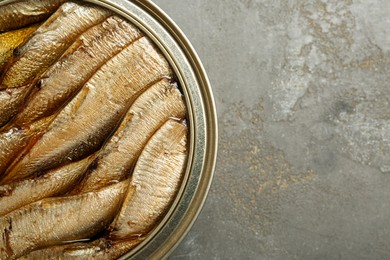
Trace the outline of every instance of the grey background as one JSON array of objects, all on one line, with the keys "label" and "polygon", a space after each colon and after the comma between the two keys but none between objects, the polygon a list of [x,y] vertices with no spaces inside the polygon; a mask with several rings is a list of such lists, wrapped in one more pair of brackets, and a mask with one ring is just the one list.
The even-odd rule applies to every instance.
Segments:
[{"label": "grey background", "polygon": [[214,92],[219,116],[220,142],[217,169],[208,199],[201,214],[189,234],[172,255],[170,259],[390,259],[390,55],[390,1],[385,0],[154,0],[157,4],[171,16],[188,37],[197,51],[208,73]]}]

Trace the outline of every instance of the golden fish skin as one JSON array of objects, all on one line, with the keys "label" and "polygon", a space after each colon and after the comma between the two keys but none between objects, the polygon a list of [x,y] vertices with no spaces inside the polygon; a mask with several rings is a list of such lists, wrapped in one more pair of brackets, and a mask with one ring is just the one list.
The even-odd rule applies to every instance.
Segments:
[{"label": "golden fish skin", "polygon": [[24,100],[26,94],[25,93],[25,88],[14,88],[10,89],[0,90],[0,128],[8,122],[16,112],[14,104],[20,104],[21,101]]},{"label": "golden fish skin", "polygon": [[112,16],[100,24],[93,27],[79,37],[57,62],[46,71],[37,82],[35,88],[27,101],[25,106],[12,122],[13,125],[20,126],[28,124],[40,118],[49,116],[62,107],[65,102],[69,100],[83,85],[105,62],[118,53],[132,42],[142,36],[141,32],[131,24],[116,16]]},{"label": "golden fish skin", "polygon": [[12,56],[13,52],[18,46],[24,42],[27,37],[37,29],[39,25],[33,25],[29,27],[16,30],[7,32],[0,34],[0,76],[2,73],[3,69],[7,62]]},{"label": "golden fish skin", "polygon": [[67,104],[61,111],[61,112],[49,117],[44,118],[33,123],[29,126],[20,128],[14,127],[1,132],[0,136],[0,184],[6,184],[8,181],[1,180],[5,176],[2,176],[8,168],[12,169],[14,165],[26,155],[31,148],[42,136],[46,131],[50,131],[52,129],[60,128],[62,124],[68,122],[73,119],[76,112],[88,93],[88,89],[83,88],[70,103]]},{"label": "golden fish skin", "polygon": [[29,144],[41,136],[42,136],[45,131],[50,124],[54,117],[49,117],[35,122],[28,127],[22,128],[13,128],[0,132],[0,176],[2,176],[10,165]]},{"label": "golden fish skin", "polygon": [[7,31],[20,28],[25,26],[29,24],[35,23],[43,20],[50,16],[60,5],[67,0],[22,0],[20,1],[15,1],[15,2],[0,6],[0,32]]},{"label": "golden fish skin", "polygon": [[23,159],[7,171],[2,183],[13,180],[27,177],[32,174],[53,168],[75,160],[79,160],[98,150],[109,136],[114,132],[123,117],[135,99],[146,88],[159,79],[171,76],[171,70],[167,61],[154,47],[149,40],[143,37],[130,45],[104,65],[94,75],[86,84],[81,94],[85,92],[85,96],[72,116],[72,120],[63,120],[61,124],[48,130]]},{"label": "golden fish skin", "polygon": [[102,238],[92,242],[82,243],[75,243],[59,246],[51,247],[44,249],[34,251],[18,259],[21,260],[40,260],[45,259],[68,260],[113,260],[118,258],[128,252],[143,240],[143,238],[139,238],[131,240],[116,241],[112,241]]},{"label": "golden fish skin", "polygon": [[124,201],[121,209],[111,227],[112,232],[109,236],[114,239],[124,239],[130,237],[134,237],[141,236],[149,232],[154,225],[164,216],[174,198],[179,186],[187,157],[187,127],[179,122],[169,119],[153,136],[149,141],[140,156],[135,167],[131,180],[128,193]]},{"label": "golden fish skin", "polygon": [[91,158],[87,158],[78,162],[72,163],[50,171],[42,175],[35,178],[15,182],[0,186],[0,216],[3,216],[21,207],[39,200],[45,198],[64,193],[73,185],[77,183],[91,162]]},{"label": "golden fish skin", "polygon": [[[60,128],[62,124],[68,122],[74,118],[76,112],[88,93],[88,89],[84,88],[60,111],[49,117],[44,118],[37,121],[28,126],[19,128],[18,127],[14,127],[7,129],[0,133],[0,179],[9,166],[11,169],[29,150],[46,131],[50,131],[50,129]],[[1,185],[7,182],[1,181],[0,180]]]},{"label": "golden fish skin", "polygon": [[88,5],[82,5],[70,2],[64,4],[47,20],[29,37],[26,42],[15,50],[14,56],[14,61],[7,69],[3,75],[2,83],[0,88],[10,88],[23,86],[39,74],[48,68],[54,61],[60,57],[63,53],[74,41],[82,33],[91,27],[105,20],[111,13],[101,8]]},{"label": "golden fish skin", "polygon": [[100,153],[98,160],[94,163],[94,167],[80,184],[75,192],[86,192],[96,190],[116,181],[120,181],[128,176],[135,162],[143,148],[152,135],[164,124],[169,117],[181,118],[185,118],[186,109],[180,92],[177,88],[176,84],[171,84],[168,79],[163,79],[144,92],[132,105],[117,131],[107,143]]},{"label": "golden fish skin", "polygon": [[16,48],[13,56],[7,65],[1,77],[0,91],[3,92],[10,88],[19,88],[20,92],[18,96],[11,95],[8,100],[3,100],[7,104],[1,105],[9,108],[5,110],[0,110],[0,126],[9,121],[20,109],[31,90],[31,81],[36,77],[47,69],[53,62],[60,57],[63,53],[81,33],[93,26],[101,22],[109,16],[109,11],[96,7],[69,2],[64,4],[26,40],[24,44]]},{"label": "golden fish skin", "polygon": [[99,191],[75,196],[52,198],[47,198],[20,208],[0,218],[0,230],[2,234],[0,238],[0,259],[15,259],[36,249],[61,244],[65,241],[71,241],[89,238],[96,234],[106,227],[113,219],[122,201],[128,186],[128,181],[112,185]]}]

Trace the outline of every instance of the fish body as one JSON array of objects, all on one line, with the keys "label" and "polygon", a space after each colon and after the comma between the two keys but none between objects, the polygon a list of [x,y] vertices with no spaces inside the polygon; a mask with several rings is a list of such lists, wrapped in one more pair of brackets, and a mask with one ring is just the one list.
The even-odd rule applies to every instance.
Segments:
[{"label": "fish body", "polygon": [[33,23],[35,23],[43,20],[50,16],[62,3],[66,2],[66,0],[20,0],[4,5],[0,5],[0,32],[2,32],[17,29]]},{"label": "fish body", "polygon": [[54,117],[49,117],[35,122],[28,127],[18,128],[14,127],[4,131],[0,133],[0,177],[4,174],[9,166],[17,159],[24,149],[36,140],[42,136],[52,121]]},{"label": "fish body", "polygon": [[83,88],[74,99],[63,108],[60,113],[58,113],[50,117],[47,117],[37,121],[26,127],[20,127],[22,128],[15,127],[8,129],[0,133],[0,181],[2,185],[9,182],[1,180],[8,171],[25,156],[34,145],[43,135],[46,131],[50,131],[52,129],[60,128],[62,124],[74,119],[74,116],[78,108],[85,98],[88,91],[88,89]]},{"label": "fish body", "polygon": [[18,46],[24,42],[26,38],[38,28],[38,25],[32,25],[32,26],[12,31],[7,32],[0,34],[0,76],[2,73],[3,69],[7,62],[12,56],[13,52]]},{"label": "fish body", "polygon": [[110,15],[110,12],[98,7],[88,5],[84,5],[71,2],[65,3],[28,38],[25,43],[17,48],[14,53],[14,61],[7,69],[3,75],[2,83],[0,88],[11,88],[24,86],[36,76],[48,68],[55,60],[59,58],[70,45],[76,40],[79,35],[93,26],[100,23]]},{"label": "fish body", "polygon": [[102,238],[92,242],[84,242],[68,244],[69,245],[56,246],[34,251],[18,259],[21,260],[40,260],[45,259],[68,260],[113,260],[118,258],[128,252],[143,240],[142,238],[132,239],[134,240],[112,241],[106,239],[106,238]]},{"label": "fish body", "polygon": [[16,179],[24,178],[37,172],[60,166],[68,162],[81,159],[98,150],[109,136],[115,131],[123,117],[133,102],[142,92],[146,88],[159,79],[171,76],[171,71],[168,63],[165,59],[146,38],[140,38],[102,66],[86,84],[80,94],[84,96],[77,108],[73,113],[72,120],[60,120],[61,124],[48,130],[23,158],[7,171],[2,183]]},{"label": "fish body", "polygon": [[34,87],[30,96],[26,102],[25,106],[12,122],[12,125],[20,126],[28,124],[40,118],[51,115],[59,109],[71,98],[72,98],[83,85],[102,65],[132,42],[142,36],[141,32],[135,27],[118,16],[112,16],[100,24],[93,27],[81,35],[65,52],[60,59],[45,72],[35,84],[40,87]]},{"label": "fish body", "polygon": [[8,213],[21,207],[47,197],[54,196],[65,192],[78,182],[90,163],[92,158],[86,158],[86,159],[60,167],[35,178],[14,182],[0,186],[0,216],[3,216]]},{"label": "fish body", "polygon": [[19,88],[20,92],[18,96],[10,95],[9,99],[4,101],[8,107],[6,110],[0,109],[0,127],[8,122],[20,109],[31,90],[32,81],[43,72],[62,55],[65,50],[69,47],[80,34],[95,25],[101,22],[109,16],[110,12],[100,8],[87,5],[81,5],[70,2],[64,4],[27,39],[25,43],[15,49],[13,56],[1,75],[0,91],[3,92],[11,88]]},{"label": "fish body", "polygon": [[112,224],[110,237],[114,239],[124,239],[130,237],[134,237],[141,236],[149,232],[154,225],[164,216],[174,198],[180,184],[186,160],[187,148],[187,127],[179,122],[170,119],[158,130],[148,142],[141,154],[138,160],[134,170],[128,192],[124,201],[121,209],[115,220]]},{"label": "fish body", "polygon": [[0,230],[2,234],[0,237],[0,259],[15,259],[36,249],[61,244],[66,241],[79,240],[89,238],[96,234],[103,229],[111,222],[118,210],[128,187],[128,181],[112,185],[96,192],[83,194],[78,196],[74,196],[53,198],[47,198],[20,208],[0,218]]},{"label": "fish body", "polygon": [[94,167],[80,184],[77,189],[78,192],[86,192],[98,189],[112,182],[119,181],[127,177],[144,146],[150,138],[170,117],[179,118],[184,118],[186,111],[182,96],[176,85],[170,83],[168,79],[163,79],[144,92],[133,104],[116,132],[113,136],[107,143],[100,153],[98,160],[94,163]]},{"label": "fish body", "polygon": [[16,112],[15,105],[21,104],[21,101],[23,101],[26,95],[25,90],[25,88],[13,88],[9,89],[0,89],[0,129],[13,117]]}]

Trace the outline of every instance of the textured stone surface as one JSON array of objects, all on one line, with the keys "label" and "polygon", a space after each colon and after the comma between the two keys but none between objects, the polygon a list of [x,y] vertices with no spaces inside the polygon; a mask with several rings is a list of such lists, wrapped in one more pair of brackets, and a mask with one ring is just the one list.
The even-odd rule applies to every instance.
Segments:
[{"label": "textured stone surface", "polygon": [[219,115],[220,145],[216,174],[208,199],[202,212],[189,234],[172,255],[170,259],[390,259],[390,143],[390,2],[386,0],[213,0],[154,1],[173,18],[192,42],[207,70],[214,91]]}]

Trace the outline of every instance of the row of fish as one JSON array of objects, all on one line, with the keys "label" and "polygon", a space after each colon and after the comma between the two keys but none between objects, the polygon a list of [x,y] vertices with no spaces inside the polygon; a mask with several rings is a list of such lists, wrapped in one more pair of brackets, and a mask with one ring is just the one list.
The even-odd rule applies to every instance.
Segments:
[{"label": "row of fish", "polygon": [[174,74],[167,60],[147,37],[131,23],[107,10],[87,3],[58,0],[24,0],[0,6],[0,209],[0,259],[116,259],[140,243],[164,216],[174,199],[181,183],[188,153],[186,117],[186,108],[182,95],[174,81]]}]

